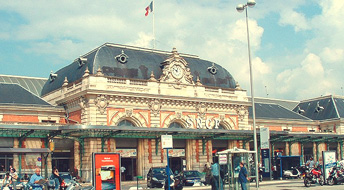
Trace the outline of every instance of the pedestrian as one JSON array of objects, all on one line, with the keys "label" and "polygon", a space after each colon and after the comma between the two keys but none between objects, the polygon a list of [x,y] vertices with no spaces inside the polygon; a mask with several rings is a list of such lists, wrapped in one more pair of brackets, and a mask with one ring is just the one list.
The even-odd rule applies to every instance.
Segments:
[{"label": "pedestrian", "polygon": [[120,180],[125,181],[126,181],[126,173],[125,175],[126,168],[123,166],[121,166],[120,171],[121,169],[121,175],[122,179]]},{"label": "pedestrian", "polygon": [[243,162],[240,162],[240,168],[238,180],[241,185],[241,189],[243,190],[247,190],[247,184],[246,184],[249,179],[248,176],[247,169],[245,167]]},{"label": "pedestrian", "polygon": [[315,163],[313,159],[313,157],[309,157],[311,158],[306,162],[306,166],[307,166],[312,169],[313,167],[314,169]]},{"label": "pedestrian", "polygon": [[206,185],[211,184],[211,171],[209,167],[208,168],[208,164],[205,164],[204,166],[203,173],[205,173],[205,177]]},{"label": "pedestrian", "polygon": [[29,184],[31,185],[32,189],[33,190],[41,190],[43,189],[43,185],[41,180],[44,178],[40,175],[40,169],[38,168],[35,169],[35,174],[32,175],[30,179]]},{"label": "pedestrian", "polygon": [[223,185],[222,180],[220,174],[220,167],[218,163],[213,163],[211,166],[211,172],[213,177],[212,178],[212,190],[214,189],[215,190],[223,190]]},{"label": "pedestrian", "polygon": [[6,173],[4,178],[3,181],[2,189],[4,190],[8,190],[12,189],[12,182],[11,178],[10,173]]},{"label": "pedestrian", "polygon": [[58,190],[60,187],[60,185],[62,181],[61,177],[60,177],[58,169],[55,167],[54,166],[51,177],[49,178],[54,181],[55,186],[55,190]]},{"label": "pedestrian", "polygon": [[16,188],[18,177],[18,175],[15,169],[16,168],[11,168],[10,173],[11,178],[12,182],[12,185],[15,190]]}]

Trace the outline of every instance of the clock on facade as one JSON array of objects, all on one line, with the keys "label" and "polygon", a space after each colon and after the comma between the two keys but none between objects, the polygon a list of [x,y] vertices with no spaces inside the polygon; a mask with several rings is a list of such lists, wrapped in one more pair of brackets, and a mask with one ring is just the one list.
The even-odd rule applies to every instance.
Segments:
[{"label": "clock on facade", "polygon": [[182,67],[178,65],[174,65],[173,67],[172,65],[172,76],[177,79],[178,79],[182,78],[184,71]]}]

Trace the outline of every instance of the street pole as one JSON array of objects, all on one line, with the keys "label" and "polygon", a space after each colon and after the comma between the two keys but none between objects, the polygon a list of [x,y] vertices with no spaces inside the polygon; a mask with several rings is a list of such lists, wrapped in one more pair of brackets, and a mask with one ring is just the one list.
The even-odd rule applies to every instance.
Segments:
[{"label": "street pole", "polygon": [[257,140],[256,122],[255,119],[255,106],[254,93],[254,89],[252,67],[251,58],[250,43],[249,32],[248,19],[247,6],[252,7],[256,4],[254,0],[248,0],[247,4],[243,5],[241,5],[241,4],[236,7],[237,11],[242,12],[245,8],[246,18],[247,33],[248,49],[250,77],[251,98],[252,108],[253,124],[253,128],[254,138],[253,136],[254,144],[254,149],[255,153],[254,156],[255,164],[256,188],[259,189],[258,168],[258,159]]},{"label": "street pole", "polygon": [[257,190],[259,187],[259,183],[258,185],[259,180],[257,179],[258,177],[258,164],[257,139],[256,123],[255,118],[255,106],[253,80],[252,66],[251,59],[250,43],[249,34],[248,20],[247,7],[246,10],[246,19],[247,31],[248,49],[249,58],[250,76],[251,96],[252,108],[253,124],[254,142],[255,160],[255,170],[256,182],[256,186]]}]

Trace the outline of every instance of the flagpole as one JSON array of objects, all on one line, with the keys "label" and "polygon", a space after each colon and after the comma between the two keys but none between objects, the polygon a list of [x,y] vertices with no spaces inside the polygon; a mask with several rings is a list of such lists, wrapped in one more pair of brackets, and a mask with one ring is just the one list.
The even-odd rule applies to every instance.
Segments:
[{"label": "flagpole", "polygon": [[153,12],[152,10],[153,14],[153,49],[157,48],[155,46],[155,5],[154,0],[152,0],[153,4],[152,2],[153,6],[152,5],[153,8]]}]

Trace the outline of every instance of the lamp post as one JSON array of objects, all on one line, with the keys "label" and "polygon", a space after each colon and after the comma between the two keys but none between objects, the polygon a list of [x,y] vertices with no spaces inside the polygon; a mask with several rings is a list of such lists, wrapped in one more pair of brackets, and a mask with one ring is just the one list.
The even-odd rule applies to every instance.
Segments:
[{"label": "lamp post", "polygon": [[256,129],[255,112],[255,107],[253,81],[252,69],[251,58],[250,44],[249,33],[248,20],[247,7],[254,7],[256,3],[255,0],[248,0],[246,4],[238,4],[236,8],[238,12],[243,12],[245,9],[246,13],[246,19],[247,31],[248,51],[249,60],[250,74],[250,79],[251,97],[252,107],[253,123],[254,143],[254,148],[255,154],[254,158],[255,166],[256,186],[257,190],[259,188],[258,181],[258,160],[257,141],[257,133]]}]

